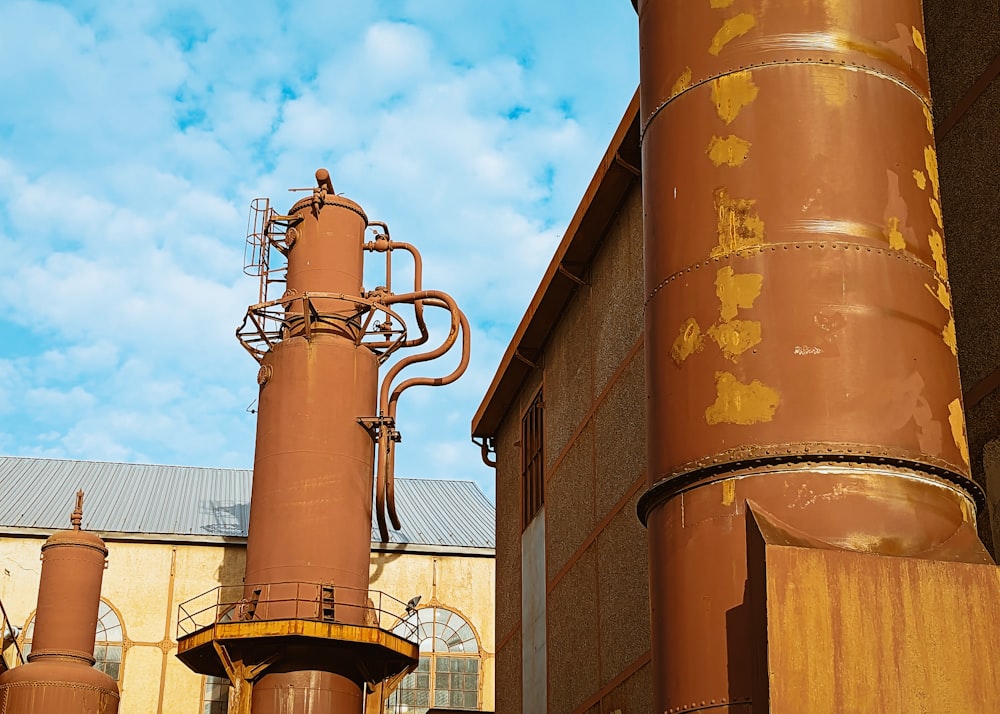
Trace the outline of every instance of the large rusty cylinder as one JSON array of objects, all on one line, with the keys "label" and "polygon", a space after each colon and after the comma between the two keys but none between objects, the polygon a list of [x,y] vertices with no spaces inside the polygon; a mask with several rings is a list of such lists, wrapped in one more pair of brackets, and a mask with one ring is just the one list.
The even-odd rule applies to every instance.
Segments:
[{"label": "large rusty cylinder", "polygon": [[[286,297],[304,294],[308,292],[340,293],[350,296],[360,296],[362,289],[364,252],[363,247],[368,220],[362,208],[351,200],[336,195],[322,196],[318,194],[297,202],[288,214],[298,220],[288,229],[286,235],[287,248]],[[349,300],[317,299],[312,306],[320,313],[342,315],[357,312],[353,301]],[[297,311],[299,307],[293,303],[290,310]]]},{"label": "large rusty cylinder", "polygon": [[753,640],[747,602],[746,503],[751,501],[814,547],[979,563],[992,562],[975,533],[976,507],[984,504],[980,490],[971,482],[945,251],[920,1],[648,0],[639,2],[646,308],[648,489],[638,507],[649,533],[655,712],[750,712],[760,642]]},{"label": "large rusty cylinder", "polygon": [[42,547],[42,563],[37,606],[29,660],[52,657],[78,660],[88,665],[94,664],[94,650],[102,581],[108,551],[102,539],[95,534],[80,530],[67,530],[54,533]]},{"label": "large rusty cylinder", "polygon": [[923,466],[972,490],[943,241],[938,177],[928,102],[919,3],[822,3],[709,0],[702,2],[641,2],[643,137],[650,446],[650,484],[701,468],[758,457],[860,458]]},{"label": "large rusty cylinder", "polygon": [[42,546],[42,561],[38,599],[28,663],[0,674],[0,712],[7,714],[65,714],[71,712],[86,712],[90,714],[114,714],[118,711],[119,693],[116,681],[105,673],[93,668],[95,643],[102,581],[108,551],[102,539],[95,534],[81,530],[83,492],[77,493],[77,508],[70,517],[75,529],[56,532]]},{"label": "large rusty cylinder", "polygon": [[7,714],[117,714],[120,698],[116,681],[103,672],[78,662],[63,660],[44,659],[33,661],[0,674],[0,712]]},{"label": "large rusty cylinder", "polygon": [[[799,538],[796,544],[937,560],[992,563],[977,536],[971,500],[948,482],[916,471],[849,464],[797,463],[765,470],[745,469],[683,491],[651,512],[648,519],[653,677],[657,712],[701,711],[703,702],[708,710],[749,713],[754,694],[754,671],[761,643],[752,636],[753,621],[747,594],[747,555],[744,524],[747,503],[766,503],[769,513]],[[830,613],[817,613],[823,619]]]},{"label": "large rusty cylinder", "polygon": [[341,336],[315,333],[310,339],[295,337],[276,344],[263,358],[262,373],[268,375],[260,391],[245,582],[248,587],[269,583],[305,582],[324,583],[347,588],[336,592],[337,603],[357,605],[337,612],[338,621],[361,622],[368,584],[371,531],[374,445],[370,434],[357,418],[376,414],[377,358],[371,351]]},{"label": "large rusty cylinder", "polygon": [[342,676],[320,671],[297,671],[284,673],[268,673],[254,684],[252,696],[252,714],[299,714],[306,712],[334,713],[363,711],[364,705],[362,686]]}]

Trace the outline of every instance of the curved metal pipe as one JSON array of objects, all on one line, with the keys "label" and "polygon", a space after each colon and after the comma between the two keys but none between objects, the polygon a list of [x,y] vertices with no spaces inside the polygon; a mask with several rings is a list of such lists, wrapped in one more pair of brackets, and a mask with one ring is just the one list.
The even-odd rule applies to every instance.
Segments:
[{"label": "curved metal pipe", "polygon": [[[414,293],[422,292],[422,258],[416,247],[406,242],[398,242],[389,240],[389,251],[400,249],[409,252],[414,262]],[[423,316],[424,300],[415,300],[413,304],[417,324],[420,331],[420,337],[404,342],[403,347],[412,347],[421,345],[427,342],[429,336]]]},{"label": "curved metal pipe", "polygon": [[[397,386],[390,397],[389,406],[389,416],[395,423],[396,407],[400,394],[407,389],[414,386],[443,386],[451,383],[458,379],[466,370],[470,359],[470,329],[468,321],[463,312],[459,311],[460,324],[463,337],[462,355],[459,363],[453,371],[444,377],[434,378],[420,377],[410,378]],[[394,448],[395,440],[390,440],[388,445],[386,489],[387,493],[387,506],[390,519],[395,529],[400,529],[400,522],[395,509],[394,486]]]},{"label": "curved metal pipe", "polygon": [[[451,296],[441,291],[429,290],[386,297],[385,304],[426,302],[430,306],[447,308],[451,316],[451,325],[448,336],[439,346],[426,352],[403,358],[392,367],[383,379],[379,396],[379,416],[389,418],[379,429],[377,445],[376,494],[376,515],[381,541],[388,542],[388,533],[385,517],[388,497],[388,509],[394,529],[401,526],[395,510],[394,495],[394,473],[391,467],[395,440],[395,406],[402,391],[418,384],[434,386],[447,384],[458,378],[467,368],[470,352],[469,326],[467,320]],[[404,369],[413,364],[434,359],[448,352],[456,341],[460,329],[463,334],[463,352],[459,364],[451,374],[441,378],[414,378],[405,381],[394,390],[390,398],[389,390],[392,381]]]}]

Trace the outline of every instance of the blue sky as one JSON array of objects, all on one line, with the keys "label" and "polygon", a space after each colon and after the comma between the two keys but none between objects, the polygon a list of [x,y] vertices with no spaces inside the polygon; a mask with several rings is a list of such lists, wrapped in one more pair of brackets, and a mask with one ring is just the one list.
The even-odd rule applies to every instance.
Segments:
[{"label": "blue sky", "polygon": [[493,478],[469,440],[469,422],[638,81],[636,17],[627,0],[559,1],[407,0],[375,2],[147,2],[96,0],[68,3],[9,0],[0,4],[0,356],[0,454],[245,468],[252,467],[255,420],[245,409],[256,399],[256,365],[232,336],[248,305],[256,300],[257,282],[241,273],[249,200],[269,195],[281,209],[294,200],[287,188],[312,185],[315,168],[328,167],[337,190],[362,204],[371,218],[388,222],[394,238],[417,244],[425,258],[425,286],[452,293],[473,325],[473,356],[466,377],[449,387],[410,389],[400,402],[399,475],[475,479],[492,498]]}]

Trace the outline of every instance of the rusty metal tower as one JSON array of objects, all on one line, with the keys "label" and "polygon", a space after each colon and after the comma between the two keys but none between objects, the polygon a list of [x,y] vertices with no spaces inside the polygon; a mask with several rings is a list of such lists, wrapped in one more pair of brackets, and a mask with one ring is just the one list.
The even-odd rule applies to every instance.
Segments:
[{"label": "rusty metal tower", "polygon": [[[388,540],[388,520],[399,529],[394,497],[394,450],[399,439],[395,411],[401,393],[412,386],[449,384],[463,373],[469,360],[469,325],[449,294],[422,288],[422,260],[415,246],[392,240],[387,225],[369,220],[361,206],[335,193],[327,170],[316,171],[317,186],[283,216],[272,209],[267,198],[252,202],[246,270],[260,277],[259,302],[249,308],[236,337],[260,364],[258,425],[244,585],[219,588],[180,606],[177,656],[194,671],[230,678],[242,714],[310,714],[364,711],[367,688],[408,672],[418,661],[416,634],[407,605],[368,588],[374,475],[376,517],[382,541]],[[379,367],[398,351],[423,345],[430,339],[423,312],[427,308],[443,309],[451,318],[449,334],[438,346],[397,360],[379,383]],[[460,364],[446,377],[396,379],[404,368],[444,355],[461,341]],[[392,256],[397,250],[411,254],[414,268],[413,289],[396,295],[392,288]],[[365,251],[385,254],[385,284],[367,292],[362,287]],[[410,335],[398,307],[410,304],[418,335]],[[272,249],[286,260],[272,266]],[[272,300],[270,293],[283,286],[283,295]]]},{"label": "rusty metal tower", "polygon": [[[976,534],[975,519],[984,497],[970,476],[947,266],[920,0],[699,0],[639,0],[646,311],[648,488],[638,507],[649,534],[655,712],[979,711],[998,688],[976,672],[988,658],[984,639],[993,627],[973,604],[997,597],[996,569]],[[966,602],[971,613],[952,617],[947,602]],[[936,676],[927,670],[928,661],[947,662]]]},{"label": "rusty metal tower", "polygon": [[7,714],[114,714],[118,711],[119,693],[117,681],[94,667],[94,652],[101,588],[108,550],[100,536],[81,529],[84,493],[80,490],[77,494],[76,507],[70,518],[73,529],[56,532],[47,539],[41,550],[42,566],[31,651],[26,664],[9,670],[0,675],[0,712]]}]

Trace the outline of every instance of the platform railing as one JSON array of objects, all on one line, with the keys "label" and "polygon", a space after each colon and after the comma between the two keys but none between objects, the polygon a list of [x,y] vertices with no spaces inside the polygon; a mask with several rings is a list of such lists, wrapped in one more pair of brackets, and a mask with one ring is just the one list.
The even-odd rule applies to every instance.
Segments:
[{"label": "platform railing", "polygon": [[177,639],[182,638],[218,624],[286,620],[302,620],[370,627],[385,630],[414,643],[418,642],[418,620],[414,609],[401,601],[381,591],[360,589],[326,583],[289,581],[247,586],[243,585],[219,586],[181,603],[178,608]]}]

